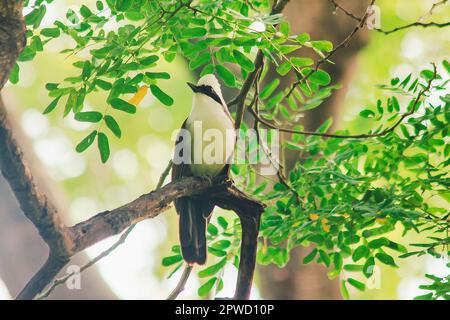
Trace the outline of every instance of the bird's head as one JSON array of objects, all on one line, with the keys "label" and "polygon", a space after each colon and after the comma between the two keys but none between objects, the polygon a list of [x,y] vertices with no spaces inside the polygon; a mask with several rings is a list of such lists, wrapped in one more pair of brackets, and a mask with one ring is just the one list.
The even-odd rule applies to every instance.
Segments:
[{"label": "bird's head", "polygon": [[221,89],[219,82],[216,77],[212,74],[207,74],[199,79],[197,86],[191,83],[187,83],[194,93],[207,95],[219,103],[222,104],[223,99]]}]

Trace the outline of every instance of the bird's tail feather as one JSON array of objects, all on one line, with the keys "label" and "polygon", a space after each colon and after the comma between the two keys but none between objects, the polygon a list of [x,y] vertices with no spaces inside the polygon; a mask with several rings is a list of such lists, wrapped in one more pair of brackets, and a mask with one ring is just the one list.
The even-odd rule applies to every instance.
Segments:
[{"label": "bird's tail feather", "polygon": [[210,202],[201,199],[189,197],[178,198],[175,204],[180,217],[179,220],[179,227],[181,250],[184,260],[189,264],[197,263],[201,265],[205,263],[207,254],[206,235],[206,231],[207,219],[214,207]]}]

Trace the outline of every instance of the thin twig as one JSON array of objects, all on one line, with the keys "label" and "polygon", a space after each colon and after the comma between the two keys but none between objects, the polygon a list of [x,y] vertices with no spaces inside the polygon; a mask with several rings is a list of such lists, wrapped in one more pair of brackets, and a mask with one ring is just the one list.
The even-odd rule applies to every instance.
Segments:
[{"label": "thin twig", "polygon": [[434,72],[432,77],[425,88],[421,90],[414,102],[410,110],[403,114],[398,120],[395,124],[387,128],[380,132],[371,134],[349,135],[333,134],[299,130],[284,128],[280,127],[265,120],[260,117],[253,109],[249,109],[254,118],[269,128],[276,129],[282,132],[292,133],[305,135],[316,136],[328,137],[333,138],[346,138],[361,139],[368,138],[385,136],[393,131],[402,123],[404,119],[413,114],[416,110],[418,104],[426,92],[430,90],[431,86],[433,80],[436,79],[437,73],[436,65],[433,63]]},{"label": "thin twig", "polygon": [[167,298],[166,300],[175,300],[182,291],[184,290],[186,282],[188,281],[190,275],[193,268],[194,267],[190,265],[186,265],[186,266],[177,285]]},{"label": "thin twig", "polygon": [[[130,226],[111,247],[101,253],[93,259],[81,267],[79,271],[80,274],[85,270],[89,268],[95,264],[100,260],[107,256],[118,247],[125,242],[126,239],[135,227],[137,225],[135,224]],[[59,285],[63,284],[73,276],[78,273],[73,272],[63,277],[55,280],[54,280],[53,284],[41,295],[36,298],[38,300],[42,300],[48,297]]]},{"label": "thin twig", "polygon": [[328,0],[335,8],[335,12],[338,8],[340,10],[348,16],[357,21],[361,21],[362,18],[358,17],[351,12],[349,11],[339,4],[334,0]]},{"label": "thin twig", "polygon": [[450,25],[450,21],[445,22],[441,23],[433,22],[425,23],[417,21],[406,25],[394,28],[390,30],[377,29],[373,29],[375,30],[386,35],[388,35],[394,33],[398,31],[403,30],[414,27],[424,27],[422,28],[433,27],[442,28],[446,27]]},{"label": "thin twig", "polygon": [[433,4],[429,11],[420,17],[418,21],[423,21],[426,17],[431,16],[433,15],[434,11],[436,8],[445,4],[449,1],[447,0],[442,0]]},{"label": "thin twig", "polygon": [[297,86],[306,81],[314,72],[318,70],[321,65],[327,61],[338,51],[342,48],[347,47],[352,39],[358,32],[359,30],[363,28],[369,15],[369,8],[374,5],[375,1],[376,0],[372,0],[367,9],[363,17],[360,19],[358,24],[343,41],[342,41],[331,51],[323,58],[317,62],[314,68],[310,72],[300,79],[293,83],[290,89],[286,95],[286,98],[289,98]]}]

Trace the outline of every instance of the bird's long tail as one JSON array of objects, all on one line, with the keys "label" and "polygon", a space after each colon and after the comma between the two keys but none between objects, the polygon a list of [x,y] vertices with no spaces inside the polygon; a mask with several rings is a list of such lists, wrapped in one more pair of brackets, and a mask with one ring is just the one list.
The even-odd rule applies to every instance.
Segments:
[{"label": "bird's long tail", "polygon": [[207,220],[212,211],[214,206],[208,201],[202,199],[189,197],[178,198],[175,205],[179,214],[179,232],[182,256],[187,263],[190,264],[196,263],[201,265],[205,263],[207,254],[206,233]]}]

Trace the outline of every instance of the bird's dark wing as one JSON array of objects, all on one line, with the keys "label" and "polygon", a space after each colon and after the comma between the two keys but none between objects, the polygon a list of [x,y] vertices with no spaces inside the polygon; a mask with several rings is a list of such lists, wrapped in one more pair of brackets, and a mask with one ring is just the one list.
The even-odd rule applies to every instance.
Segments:
[{"label": "bird's dark wing", "polygon": [[[174,201],[175,208],[179,216],[179,234],[182,254],[185,261],[190,264],[197,263],[203,265],[206,261],[207,246],[206,245],[206,229],[208,218],[211,214],[215,205],[205,197],[180,197]],[[190,169],[189,163],[174,161],[172,168],[172,182],[185,177],[193,175]],[[180,150],[180,154],[174,154],[174,160],[178,155],[183,160],[183,150],[188,150],[183,147],[183,138],[180,132],[176,142],[177,149]],[[181,129],[186,129],[186,120],[182,125]],[[188,144],[186,148],[190,147]]]},{"label": "bird's dark wing", "polygon": [[[188,165],[182,162],[183,163],[175,163],[175,161],[172,165],[172,181],[176,181],[184,177],[188,176],[192,176],[192,174],[189,169]],[[180,145],[178,144],[183,143],[182,138],[183,137],[179,134],[176,141],[175,145]],[[181,129],[186,129],[186,124],[187,118],[183,123]],[[181,154],[177,155],[174,154],[174,157],[177,156],[183,157],[183,151],[182,149]]]}]

